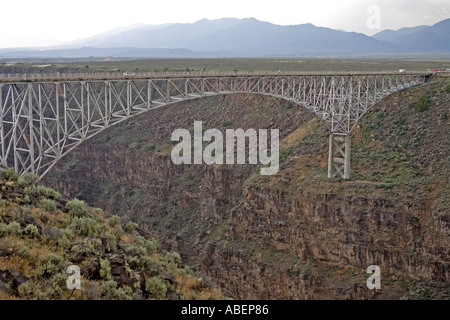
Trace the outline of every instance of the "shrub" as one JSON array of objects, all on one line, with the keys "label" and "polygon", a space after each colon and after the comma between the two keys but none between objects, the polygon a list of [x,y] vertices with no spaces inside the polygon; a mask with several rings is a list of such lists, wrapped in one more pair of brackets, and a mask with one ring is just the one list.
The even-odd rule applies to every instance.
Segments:
[{"label": "shrub", "polygon": [[82,293],[86,295],[88,301],[89,300],[100,300],[101,296],[100,295],[100,287],[99,283],[91,281],[87,281],[85,282],[84,282],[81,291],[82,289]]},{"label": "shrub", "polygon": [[100,277],[105,280],[112,280],[111,271],[110,263],[108,259],[104,259],[100,258]]},{"label": "shrub", "polygon": [[138,245],[131,245],[126,248],[126,249],[128,257],[128,262],[130,266],[134,269],[135,268],[141,268],[145,266],[148,259],[147,249],[146,251],[145,247]]},{"label": "shrub", "polygon": [[448,93],[450,93],[450,84],[449,84],[445,87],[445,91]]},{"label": "shrub", "polygon": [[0,237],[2,237],[8,234],[8,225],[4,223],[0,223]]},{"label": "shrub", "polygon": [[32,255],[32,254],[27,246],[22,246],[22,247],[18,249],[16,253],[18,257],[22,258],[23,259],[31,259]]},{"label": "shrub", "polygon": [[50,199],[42,199],[40,203],[40,207],[46,211],[50,213],[52,213],[56,211],[57,209],[56,205],[54,201]]},{"label": "shrub", "polygon": [[22,231],[19,223],[15,221],[11,222],[10,222],[7,228],[9,234],[12,235],[21,235],[22,233]]},{"label": "shrub", "polygon": [[33,173],[28,173],[30,174],[26,174],[20,177],[19,177],[17,181],[19,186],[24,188],[25,187],[33,185],[39,180],[39,176]]},{"label": "shrub", "polygon": [[31,207],[29,206],[21,205],[17,207],[16,206],[15,211],[16,213],[18,218],[24,220],[32,217]]},{"label": "shrub", "polygon": [[37,288],[35,288],[34,295],[37,300],[59,300],[63,298],[63,293],[66,288],[66,282],[67,278],[65,274],[59,273],[52,278],[50,282],[43,282],[39,283]]},{"label": "shrub", "polygon": [[69,215],[65,215],[59,220],[59,224],[60,223],[62,227],[66,228],[67,227],[71,224],[72,220],[70,216]]},{"label": "shrub", "polygon": [[157,277],[153,277],[151,278],[146,280],[146,290],[147,292],[152,298],[161,299],[166,297],[167,289],[166,285],[165,285],[164,281]]},{"label": "shrub", "polygon": [[131,233],[135,230],[137,229],[138,225],[137,223],[131,222],[127,222],[129,223],[125,224],[124,229],[126,232],[130,232]]},{"label": "shrub", "polygon": [[43,264],[37,268],[37,274],[39,278],[48,278],[59,272],[63,271],[63,262],[62,258],[58,255],[52,253],[47,255],[45,259]]},{"label": "shrub", "polygon": [[73,230],[76,235],[81,236],[90,236],[94,237],[98,236],[98,226],[97,221],[91,218],[80,218],[76,217],[78,218],[74,218],[70,226],[69,225],[69,229]]},{"label": "shrub", "polygon": [[416,111],[421,113],[429,109],[429,100],[427,96],[426,95],[422,95],[419,99],[416,105]]},{"label": "shrub", "polygon": [[85,202],[81,200],[75,198],[67,202],[66,207],[69,213],[76,217],[80,218],[85,217],[91,216],[87,210]]},{"label": "shrub", "polygon": [[178,265],[179,264],[182,262],[181,256],[176,252],[169,252],[171,253],[167,253],[166,256],[167,261],[173,262],[174,263]]},{"label": "shrub", "polygon": [[50,241],[57,241],[61,238],[62,234],[62,230],[58,228],[54,227],[50,227],[46,225],[45,224],[42,228],[42,235],[45,240]]},{"label": "shrub", "polygon": [[397,119],[396,119],[394,123],[399,126],[402,126],[406,124],[406,118],[402,117],[401,117]]},{"label": "shrub", "polygon": [[147,276],[155,276],[159,274],[164,271],[164,266],[163,262],[156,258],[152,257],[148,257],[145,261],[144,271]]},{"label": "shrub", "polygon": [[108,222],[111,227],[115,227],[116,226],[121,225],[121,221],[119,216],[115,215],[114,215],[108,219]]},{"label": "shrub", "polygon": [[38,236],[39,234],[39,230],[35,225],[29,224],[28,224],[25,229],[25,235],[30,238],[34,238]]},{"label": "shrub", "polygon": [[151,253],[155,253],[159,251],[161,246],[160,245],[155,239],[147,239],[141,236],[138,236],[137,239],[137,243],[142,246]]},{"label": "shrub", "polygon": [[71,243],[70,241],[64,233],[58,241],[58,245],[64,248],[68,248],[69,247]]},{"label": "shrub", "polygon": [[14,182],[18,180],[18,175],[14,170],[13,168],[10,168],[6,169],[0,169],[0,178],[6,181],[10,181]]},{"label": "shrub", "polygon": [[37,198],[41,197],[41,196],[48,199],[58,199],[62,196],[61,195],[60,193],[50,188],[45,187],[40,185],[38,186],[32,185],[24,188],[24,193],[29,196],[36,199]]},{"label": "shrub", "polygon": [[108,231],[105,232],[105,237],[107,241],[108,244],[108,248],[107,249],[111,251],[116,251],[117,249],[117,240],[115,236],[111,233]]},{"label": "shrub", "polygon": [[23,283],[18,286],[18,290],[20,297],[24,298],[25,299],[31,299],[33,294],[35,290],[35,286],[33,282],[32,281],[28,281]]},{"label": "shrub", "polygon": [[152,151],[156,149],[156,146],[153,144],[146,144],[143,149],[148,152],[148,151]]},{"label": "shrub", "polygon": [[129,286],[125,286],[118,288],[116,282],[112,280],[108,280],[110,281],[105,281],[102,285],[100,289],[100,293],[103,299],[108,300],[132,300],[132,290]]},{"label": "shrub", "polygon": [[102,216],[104,213],[103,209],[99,208],[93,208],[92,210],[95,215],[98,216]]}]

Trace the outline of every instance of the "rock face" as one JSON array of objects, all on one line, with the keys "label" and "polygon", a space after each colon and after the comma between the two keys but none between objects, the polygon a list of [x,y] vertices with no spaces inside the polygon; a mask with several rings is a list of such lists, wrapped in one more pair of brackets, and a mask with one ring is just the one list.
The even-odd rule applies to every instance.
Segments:
[{"label": "rock face", "polygon": [[0,270],[0,287],[3,291],[12,295],[16,295],[18,292],[18,286],[30,280],[29,278],[20,274],[16,274],[16,275],[9,270]]},{"label": "rock face", "polygon": [[[347,182],[326,179],[327,129],[309,113],[276,99],[247,95],[236,95],[223,98],[211,98],[167,107],[111,129],[84,143],[61,161],[43,181],[67,196],[80,198],[109,212],[124,215],[145,224],[147,231],[154,235],[168,247],[178,251],[189,264],[202,271],[234,298],[249,299],[316,299],[431,298],[447,296],[450,291],[450,242],[449,181],[438,174],[448,162],[448,152],[442,159],[433,158],[418,165],[418,173],[429,171],[429,180],[423,180],[419,174],[416,181],[389,180],[383,177],[369,181],[364,177],[377,175],[378,165],[368,165],[363,158],[356,158],[353,163],[356,179]],[[220,128],[226,119],[232,119],[232,128],[279,128],[282,141],[282,168],[278,176],[262,177],[254,166],[176,166],[170,159],[170,133],[175,127],[190,128],[195,120],[203,120],[211,128]],[[362,130],[370,125],[366,123],[354,133],[356,154],[363,154],[362,148],[368,148],[373,153],[393,147],[377,140],[376,131],[371,135]],[[366,288],[366,270],[371,264],[380,266],[382,274],[382,289],[376,293]],[[437,87],[421,87],[388,99],[405,100],[396,107],[401,110],[421,94]],[[398,166],[393,160],[377,158],[380,164]],[[423,159],[420,151],[410,150],[412,159]],[[441,132],[444,136],[450,130],[447,119]],[[441,115],[437,112],[418,116],[431,118]],[[443,111],[450,98],[445,96]],[[449,150],[447,141],[441,148]],[[146,142],[154,147],[146,148]]]}]

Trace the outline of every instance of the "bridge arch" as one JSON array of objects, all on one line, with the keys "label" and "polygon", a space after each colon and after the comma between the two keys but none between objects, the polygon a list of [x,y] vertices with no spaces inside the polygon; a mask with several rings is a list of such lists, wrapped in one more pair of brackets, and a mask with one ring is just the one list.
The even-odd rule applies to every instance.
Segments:
[{"label": "bridge arch", "polygon": [[427,74],[378,74],[267,75],[254,75],[175,76],[161,78],[64,80],[58,81],[21,81],[0,83],[0,127],[1,149],[0,160],[1,164],[12,167],[20,173],[34,172],[42,177],[52,168],[55,163],[81,143],[108,128],[141,113],[178,102],[216,95],[240,93],[253,93],[283,99],[303,106],[312,111],[324,121],[330,129],[329,177],[339,175],[346,179],[350,178],[350,133],[362,116],[381,99],[399,90],[425,82]]}]

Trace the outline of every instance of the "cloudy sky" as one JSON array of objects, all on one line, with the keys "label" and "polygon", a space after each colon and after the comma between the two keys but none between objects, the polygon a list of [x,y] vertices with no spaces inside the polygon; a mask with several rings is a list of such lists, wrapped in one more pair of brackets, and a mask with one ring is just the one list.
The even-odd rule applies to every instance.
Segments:
[{"label": "cloudy sky", "polygon": [[15,47],[53,45],[90,36],[116,28],[140,23],[151,24],[158,24],[178,22],[189,23],[205,18],[216,19],[227,17],[245,18],[252,17],[277,24],[286,25],[309,23],[320,26],[349,31],[355,31],[370,35],[385,29],[398,29],[405,26],[430,25],[450,17],[450,0],[315,0],[311,1],[297,0],[159,0],[78,0],[74,1],[52,0],[23,0],[19,1],[1,1],[0,36],[0,48]]}]

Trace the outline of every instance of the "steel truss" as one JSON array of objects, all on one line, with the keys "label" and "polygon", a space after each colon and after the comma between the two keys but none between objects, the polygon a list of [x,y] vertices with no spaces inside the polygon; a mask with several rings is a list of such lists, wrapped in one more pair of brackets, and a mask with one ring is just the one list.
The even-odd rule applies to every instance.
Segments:
[{"label": "steel truss", "polygon": [[0,160],[1,164],[13,167],[20,174],[33,172],[41,176],[45,175],[57,161],[79,144],[105,129],[134,115],[142,113],[154,108],[186,100],[221,94],[244,93],[252,93],[271,96],[287,100],[303,106],[317,114],[331,128],[330,144],[329,177],[339,175],[346,179],[350,178],[350,133],[362,116],[380,99],[399,90],[425,82],[426,75],[416,74],[388,74],[384,75],[358,75],[272,76],[215,76],[145,79],[30,82],[20,82],[0,83],[0,127],[1,149]]}]

